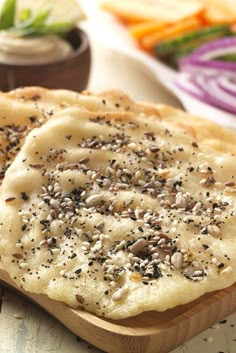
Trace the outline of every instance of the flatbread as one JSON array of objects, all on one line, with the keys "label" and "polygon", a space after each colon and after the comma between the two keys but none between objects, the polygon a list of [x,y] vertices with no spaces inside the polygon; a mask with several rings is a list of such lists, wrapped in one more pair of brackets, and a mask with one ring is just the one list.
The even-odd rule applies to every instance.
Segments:
[{"label": "flatbread", "polygon": [[[128,109],[130,104],[132,104],[127,96],[124,96],[118,106],[115,100],[113,92],[107,92],[100,94],[92,95],[88,92],[78,93],[66,90],[49,90],[38,87],[31,87],[27,88],[22,88],[6,93],[0,92],[0,158],[0,185],[4,177],[5,172],[19,151],[28,133],[34,128],[40,126],[58,112],[70,106],[76,106],[85,107],[90,110],[98,112],[113,111],[119,111],[121,103],[123,109]],[[196,139],[211,144],[212,138],[215,142],[213,147],[227,153],[236,151],[234,139],[234,133],[228,129],[224,129],[218,125],[210,123],[203,119],[191,117],[179,110],[163,105],[158,105],[152,108],[149,103],[149,108],[150,113],[154,111],[158,119],[163,119],[171,120],[171,123],[176,124],[188,132],[191,124],[191,131]],[[136,109],[141,112],[144,106],[138,104]],[[203,123],[205,128],[202,129]]]},{"label": "flatbread", "polygon": [[[115,91],[102,96],[83,96],[90,102],[88,110],[84,106],[68,108],[58,113],[41,127],[32,131],[28,136],[24,145],[7,172],[1,188],[0,207],[0,248],[3,264],[15,282],[29,292],[47,294],[50,298],[64,302],[73,307],[82,307],[98,315],[113,319],[121,319],[150,310],[162,311],[193,300],[205,293],[230,286],[236,279],[235,239],[236,229],[236,193],[235,180],[236,176],[235,157],[220,153],[206,145],[197,142],[191,133],[176,126],[160,116],[161,109],[131,102],[124,94]],[[116,105],[117,111],[103,108],[103,112],[91,111],[92,102],[98,106]]]}]

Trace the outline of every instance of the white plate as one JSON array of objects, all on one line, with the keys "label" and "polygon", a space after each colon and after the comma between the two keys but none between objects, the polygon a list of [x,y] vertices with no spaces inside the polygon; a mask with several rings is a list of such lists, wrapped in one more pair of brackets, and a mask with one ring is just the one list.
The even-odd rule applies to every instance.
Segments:
[{"label": "white plate", "polygon": [[112,16],[99,9],[99,1],[95,0],[84,1],[82,0],[82,4],[88,16],[88,20],[84,26],[95,40],[110,48],[115,51],[117,51],[133,59],[141,65],[144,65],[156,79],[179,99],[186,110],[187,111],[193,114],[204,117],[225,126],[236,129],[236,116],[223,111],[200,101],[177,88],[174,82],[177,74],[178,73],[151,56],[140,50],[136,47],[135,43],[130,36],[126,28]]}]

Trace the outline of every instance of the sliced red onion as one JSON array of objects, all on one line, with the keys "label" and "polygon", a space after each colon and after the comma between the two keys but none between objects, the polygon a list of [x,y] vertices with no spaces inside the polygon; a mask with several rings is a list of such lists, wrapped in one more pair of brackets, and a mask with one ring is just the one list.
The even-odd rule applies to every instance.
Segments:
[{"label": "sliced red onion", "polygon": [[212,73],[216,72],[213,70],[221,70],[225,72],[228,71],[232,74],[236,74],[236,63],[225,62],[218,60],[211,60],[222,55],[222,56],[227,54],[236,53],[236,37],[227,37],[225,38],[210,42],[204,45],[195,51],[189,56],[179,61],[179,67],[182,72],[182,70],[195,71],[201,69],[207,69]]},{"label": "sliced red onion", "polygon": [[217,76],[213,77],[208,77],[204,75],[194,75],[192,78],[192,82],[201,90],[204,92],[208,103],[208,99],[210,100],[212,104],[234,114],[236,114],[236,92],[234,97],[225,92],[220,88]]},{"label": "sliced red onion", "polygon": [[177,86],[186,92],[204,102],[222,109],[233,114],[236,114],[236,63],[224,62],[213,58],[236,52],[236,37],[228,37],[223,39],[217,40],[204,45],[198,49],[192,54],[186,58],[182,59],[179,66],[181,71],[178,75],[176,83]]},{"label": "sliced red onion", "polygon": [[192,96],[193,96],[208,104],[215,106],[233,114],[236,114],[236,93],[235,91],[234,96],[230,94],[230,95],[221,88],[218,81],[217,77],[209,77],[202,75],[195,75],[187,73],[181,73],[178,77],[176,83],[177,87],[181,88],[184,91]]},{"label": "sliced red onion", "polygon": [[222,90],[231,95],[236,96],[236,79],[231,79],[228,77],[218,77],[218,80],[219,86]]},{"label": "sliced red onion", "polygon": [[178,78],[175,83],[176,83],[177,87],[178,87],[186,92],[190,94],[196,98],[203,100],[205,99],[205,95],[203,91],[196,86],[196,85],[192,83],[191,78],[192,80],[192,76],[190,73],[186,73],[184,72],[179,75],[178,74]]},{"label": "sliced red onion", "polygon": [[195,59],[191,59],[191,61],[183,61],[187,59],[186,57],[184,60],[180,60],[179,63],[179,67],[180,71],[188,71],[195,72],[201,70],[203,70],[210,74],[214,74],[220,71],[224,73],[225,74],[227,73],[235,77],[236,77],[236,67],[231,67],[231,65],[235,65],[234,63],[230,64],[232,63],[226,62],[213,60],[209,61],[202,61]]}]

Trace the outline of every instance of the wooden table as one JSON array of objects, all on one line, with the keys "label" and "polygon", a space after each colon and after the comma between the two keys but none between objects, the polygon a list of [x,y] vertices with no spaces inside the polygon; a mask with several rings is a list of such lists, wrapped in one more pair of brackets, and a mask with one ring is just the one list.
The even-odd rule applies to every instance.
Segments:
[{"label": "wooden table", "polygon": [[[47,314],[26,300],[4,288],[0,288],[2,296],[0,323],[0,353],[99,353],[99,350],[75,336]],[[93,68],[89,88],[98,91],[109,89],[114,87],[124,89],[135,99],[149,101],[160,101],[179,106],[178,102],[164,90],[149,76],[147,72],[142,72],[138,66],[133,62],[116,53],[113,53],[108,50],[93,43]],[[222,322],[214,326],[186,343],[170,353],[236,353],[236,313],[235,313]]]}]

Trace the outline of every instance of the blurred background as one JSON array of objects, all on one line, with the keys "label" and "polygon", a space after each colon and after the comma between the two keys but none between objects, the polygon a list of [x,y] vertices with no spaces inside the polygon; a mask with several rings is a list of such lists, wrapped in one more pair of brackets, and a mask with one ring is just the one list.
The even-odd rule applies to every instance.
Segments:
[{"label": "blurred background", "polygon": [[[40,85],[51,88],[65,88],[80,91],[84,89],[99,91],[115,88],[125,90],[134,99],[142,101],[161,102],[193,112],[232,128],[236,128],[236,36],[236,0],[90,0],[36,0],[2,1],[0,20],[0,89],[6,91],[20,86],[31,85]],[[6,289],[2,289],[2,299],[0,321],[0,353],[42,353],[46,352],[69,353],[79,352],[84,353],[100,351],[75,336],[55,320],[38,308]],[[210,328],[175,350],[171,353],[236,353],[236,337],[235,333],[236,313]]]}]

